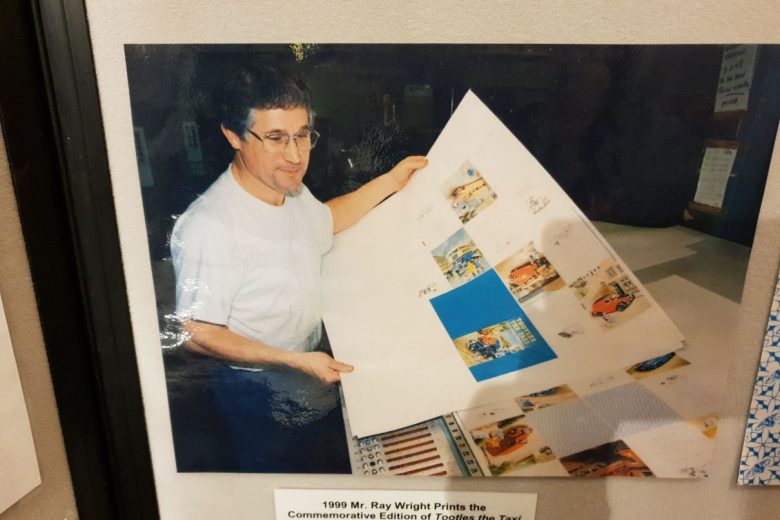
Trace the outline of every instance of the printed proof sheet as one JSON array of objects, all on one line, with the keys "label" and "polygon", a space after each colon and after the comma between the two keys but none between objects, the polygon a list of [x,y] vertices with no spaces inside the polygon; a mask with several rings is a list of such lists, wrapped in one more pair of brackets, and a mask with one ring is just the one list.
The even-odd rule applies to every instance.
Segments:
[{"label": "printed proof sheet", "polygon": [[626,266],[539,163],[475,95],[469,91],[428,154],[429,166],[416,174],[406,188],[376,208],[354,227],[338,235],[324,263],[324,320],[336,358],[355,365],[355,371],[342,379],[352,433],[359,437],[392,430],[456,410],[497,402],[509,395],[524,395],[662,355],[681,347],[682,335]]}]

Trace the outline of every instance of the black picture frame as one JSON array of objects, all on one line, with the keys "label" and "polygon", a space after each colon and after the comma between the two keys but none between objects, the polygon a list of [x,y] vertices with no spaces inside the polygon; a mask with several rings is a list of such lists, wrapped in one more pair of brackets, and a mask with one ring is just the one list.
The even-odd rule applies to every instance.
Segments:
[{"label": "black picture frame", "polygon": [[0,115],[45,341],[73,487],[80,518],[108,519],[113,518],[144,519],[159,516],[115,215],[98,93],[85,6],[81,0],[39,1],[10,0],[0,3],[0,61],[4,72],[0,81]]},{"label": "black picture frame", "polygon": [[5,73],[0,80],[0,113],[33,276],[80,517],[85,518],[153,518],[159,516],[132,335],[101,117],[85,8],[82,0],[54,0],[49,2],[9,0],[0,4],[0,62]]}]

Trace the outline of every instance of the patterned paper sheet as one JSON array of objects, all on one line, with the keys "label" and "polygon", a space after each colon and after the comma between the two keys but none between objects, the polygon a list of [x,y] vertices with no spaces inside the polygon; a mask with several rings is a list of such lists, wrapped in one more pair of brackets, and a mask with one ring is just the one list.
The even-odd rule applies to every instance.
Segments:
[{"label": "patterned paper sheet", "polygon": [[778,273],[778,280],[770,312],[759,366],[746,428],[738,479],[738,483],[744,485],[780,485],[780,273]]}]

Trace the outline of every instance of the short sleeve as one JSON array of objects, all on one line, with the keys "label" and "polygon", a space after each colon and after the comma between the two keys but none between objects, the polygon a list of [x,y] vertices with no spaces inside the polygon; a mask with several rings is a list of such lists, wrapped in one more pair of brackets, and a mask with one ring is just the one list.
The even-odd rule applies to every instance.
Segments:
[{"label": "short sleeve", "polygon": [[240,286],[242,274],[235,249],[232,245],[231,230],[227,230],[215,219],[202,215],[191,216],[186,213],[180,217],[175,226],[171,238],[171,252],[176,281],[176,312],[179,319],[192,319],[220,325],[227,325],[231,310],[232,302]]}]

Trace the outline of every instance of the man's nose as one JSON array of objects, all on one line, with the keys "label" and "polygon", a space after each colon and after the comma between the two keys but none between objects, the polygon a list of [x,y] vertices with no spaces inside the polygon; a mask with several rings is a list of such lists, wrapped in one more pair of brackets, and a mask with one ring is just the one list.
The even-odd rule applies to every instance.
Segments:
[{"label": "man's nose", "polygon": [[296,164],[300,163],[302,160],[302,155],[294,138],[291,137],[284,151],[284,158],[289,162]]}]

